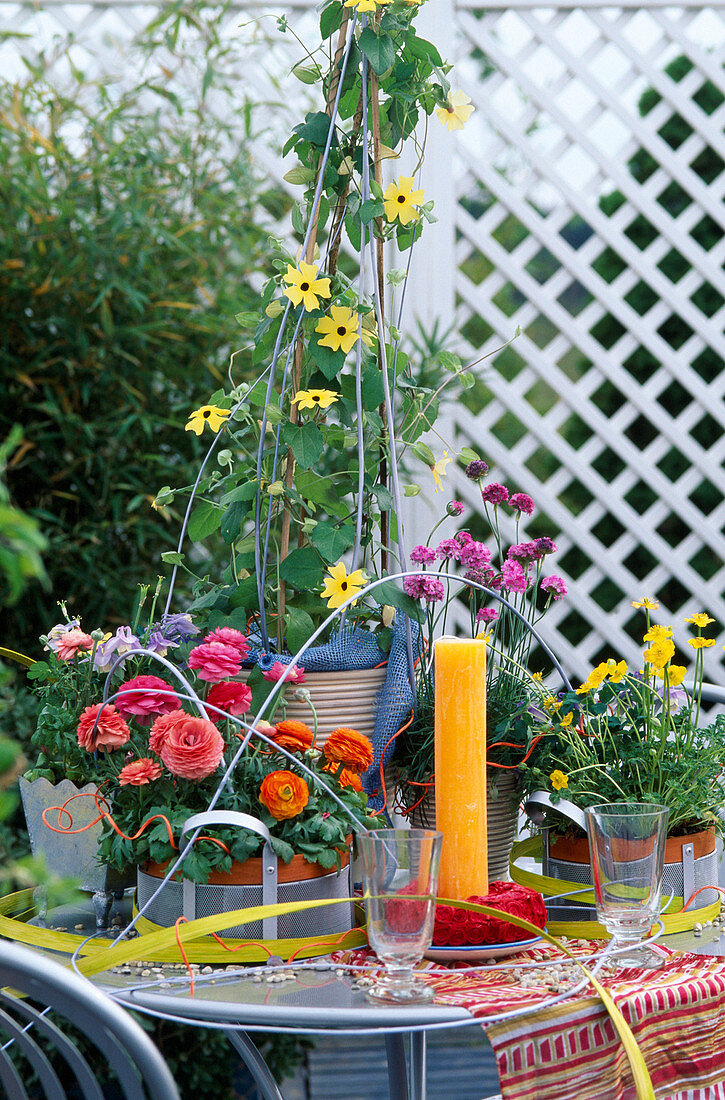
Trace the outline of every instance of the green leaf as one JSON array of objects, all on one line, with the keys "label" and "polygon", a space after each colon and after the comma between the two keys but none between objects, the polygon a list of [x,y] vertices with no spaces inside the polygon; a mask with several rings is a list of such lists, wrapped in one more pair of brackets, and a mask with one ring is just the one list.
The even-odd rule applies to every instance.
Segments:
[{"label": "green leaf", "polygon": [[32,680],[45,678],[51,671],[50,667],[46,661],[37,661],[27,669],[27,677]]},{"label": "green leaf", "polygon": [[368,59],[375,73],[379,76],[386,72],[394,64],[396,51],[393,39],[388,34],[376,35],[372,29],[368,27],[361,32],[358,44],[361,51]]},{"label": "green leaf", "polygon": [[286,639],[288,651],[295,653],[300,649],[314,632],[315,626],[313,619],[305,610],[292,606],[288,606],[286,614],[287,623],[286,628]]},{"label": "green leaf", "polygon": [[272,835],[271,840],[271,846],[277,857],[287,864],[290,863],[295,853],[293,847],[286,842]]},{"label": "green leaf", "polygon": [[256,610],[258,607],[258,602],[257,583],[256,576],[252,575],[239,582],[229,598],[229,604],[232,609],[241,607],[247,610]]},{"label": "green leaf", "polygon": [[352,248],[355,252],[359,252],[361,245],[361,230],[360,225],[353,216],[348,214],[345,218],[345,228]]},{"label": "green leaf", "polygon": [[297,590],[301,590],[314,588],[321,584],[324,571],[323,564],[318,553],[310,547],[304,547],[294,550],[280,563],[279,570],[280,577]]},{"label": "green leaf", "polygon": [[412,453],[422,462],[428,466],[433,466],[435,463],[435,455],[429,446],[421,441],[417,441],[411,448]]},{"label": "green leaf", "polygon": [[311,421],[307,421],[301,425],[286,423],[282,431],[282,439],[291,449],[297,463],[304,469],[309,469],[319,461],[324,449],[324,442],[322,434],[316,424]]},{"label": "green leaf", "polygon": [[228,545],[234,542],[240,533],[242,520],[249,510],[246,502],[233,501],[223,514],[220,527],[223,541]]},{"label": "green leaf", "polygon": [[460,451],[459,456],[462,462],[468,464],[473,461],[477,461],[480,459],[480,455],[476,451],[469,447],[463,447]]},{"label": "green leaf", "polygon": [[336,0],[333,0],[322,12],[320,18],[320,31],[322,39],[326,39],[340,27],[344,12],[343,5]]},{"label": "green leaf", "polygon": [[449,372],[454,373],[460,369],[462,365],[462,361],[459,355],[449,351],[443,350],[438,353],[437,358],[442,367]]},{"label": "green leaf", "polygon": [[343,553],[354,543],[354,535],[350,527],[338,527],[326,522],[319,522],[313,532],[311,540],[325,560],[330,563],[338,562]]},{"label": "green leaf", "polygon": [[398,585],[398,581],[387,581],[377,587],[371,594],[380,605],[390,605],[402,611],[415,621],[424,622],[425,615],[420,603],[407,595]]},{"label": "green leaf", "polygon": [[359,214],[362,223],[366,224],[374,218],[383,216],[384,210],[384,204],[381,202],[370,199],[361,204]]},{"label": "green leaf", "polygon": [[394,504],[394,500],[390,491],[385,486],[379,485],[375,485],[371,491],[376,500],[381,511],[387,511],[392,509]]},{"label": "green leaf", "polygon": [[188,527],[188,533],[190,538],[195,541],[204,539],[215,532],[219,528],[221,520],[221,512],[218,506],[209,502],[202,502],[193,510]]},{"label": "green leaf", "polygon": [[[294,129],[301,139],[323,150],[326,144],[331,123],[330,117],[325,112],[311,112],[306,115],[305,122],[297,125]],[[332,145],[336,145],[336,138],[333,134]]]},{"label": "green leaf", "polygon": [[416,36],[410,36],[407,41],[405,49],[406,53],[422,60],[430,60],[435,65],[440,66],[444,65],[442,59],[435,45],[423,39]]},{"label": "green leaf", "polygon": [[340,351],[333,351],[329,348],[321,345],[315,342],[309,345],[309,350],[311,358],[315,365],[328,380],[334,379],[340,372],[344,364],[345,356],[344,352]]},{"label": "green leaf", "polygon": [[316,177],[313,169],[298,165],[290,170],[281,178],[292,185],[297,185],[306,184],[312,181]]},{"label": "green leaf", "polygon": [[177,552],[165,552],[161,554],[161,559],[164,563],[172,565],[181,565],[184,560],[184,555]]}]

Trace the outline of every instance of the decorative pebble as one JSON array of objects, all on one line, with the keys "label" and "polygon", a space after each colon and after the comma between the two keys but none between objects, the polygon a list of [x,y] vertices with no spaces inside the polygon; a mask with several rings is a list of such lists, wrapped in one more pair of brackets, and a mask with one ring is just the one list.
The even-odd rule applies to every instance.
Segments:
[{"label": "decorative pebble", "polygon": [[151,976],[151,970],[147,968],[141,971],[141,976],[147,977],[146,976]]},{"label": "decorative pebble", "polygon": [[83,930],[84,926],[82,923],[79,923],[74,926],[76,930]]},{"label": "decorative pebble", "polygon": [[213,969],[211,966],[207,965],[202,968],[201,971],[202,974],[208,974],[213,973]]}]

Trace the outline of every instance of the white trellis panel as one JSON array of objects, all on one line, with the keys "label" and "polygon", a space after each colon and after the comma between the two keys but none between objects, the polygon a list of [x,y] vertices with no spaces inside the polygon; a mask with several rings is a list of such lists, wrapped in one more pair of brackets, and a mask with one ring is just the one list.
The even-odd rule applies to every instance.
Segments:
[{"label": "white trellis panel", "polygon": [[[456,85],[471,95],[477,111],[461,134],[449,135],[431,119],[425,185],[440,218],[416,247],[409,307],[428,323],[438,315],[446,328],[455,318],[459,351],[474,361],[522,331],[510,347],[487,360],[475,404],[452,404],[444,434],[458,447],[470,442],[485,455],[496,478],[535,497],[539,513],[537,534],[553,533],[560,548],[555,569],[567,578],[571,595],[548,613],[544,632],[572,677],[583,676],[593,662],[614,652],[637,662],[636,632],[641,621],[629,601],[644,594],[660,598],[660,621],[680,623],[675,638],[684,643],[683,615],[706,608],[725,627],[725,384],[723,196],[725,192],[725,6],[581,2],[575,7],[540,7],[532,0],[510,0],[498,7],[484,0],[437,0],[421,9],[422,30],[456,63]],[[307,0],[297,0],[283,8],[235,4],[223,10],[223,35],[240,47],[228,59],[241,96],[255,103],[253,148],[259,171],[279,182],[295,158],[280,162],[276,143],[301,116],[308,89],[287,76],[304,51],[291,33],[277,34],[274,21],[282,11],[306,46],[317,43],[317,11]],[[130,41],[159,11],[150,3],[47,0],[37,6],[0,1],[0,72],[7,80],[22,74],[22,59],[73,35],[72,61],[86,73],[122,77]],[[408,524],[409,542],[424,534],[425,502],[417,497]],[[475,486],[453,475],[453,492],[478,513]],[[720,645],[708,652],[708,679],[722,679]],[[171,52],[163,63],[181,81],[182,66]]]}]

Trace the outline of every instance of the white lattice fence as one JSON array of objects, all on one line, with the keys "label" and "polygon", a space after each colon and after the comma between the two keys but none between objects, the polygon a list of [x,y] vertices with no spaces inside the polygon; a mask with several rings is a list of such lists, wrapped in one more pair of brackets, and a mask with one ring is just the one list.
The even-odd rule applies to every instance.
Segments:
[{"label": "white lattice fence", "polygon": [[[561,570],[570,580],[571,597],[547,615],[549,638],[573,673],[583,675],[592,662],[616,651],[638,659],[629,633],[642,622],[628,604],[643,593],[659,597],[665,622],[705,607],[725,624],[725,523],[723,322],[725,298],[723,219],[725,13],[722,8],[599,7],[544,9],[518,3],[499,9],[470,3],[458,7],[459,63],[478,111],[461,140],[456,192],[458,322],[472,359],[498,346],[520,325],[521,335],[493,361],[489,399],[477,416],[457,408],[452,426],[459,444],[472,440],[488,456],[496,476],[533,495],[546,518],[539,533],[556,528]],[[720,679],[720,647],[710,653],[709,678]],[[473,486],[459,486],[475,508]]]},{"label": "white lattice fence", "polygon": [[[457,63],[457,83],[472,96],[478,111],[457,139],[432,127],[425,184],[441,219],[416,247],[414,301],[421,318],[450,320],[455,295],[461,351],[476,359],[522,330],[514,344],[488,362],[486,384],[472,393],[470,407],[452,406],[450,431],[459,445],[471,441],[487,456],[495,476],[535,497],[541,514],[539,533],[555,533],[572,596],[548,614],[547,637],[574,677],[612,650],[637,660],[631,632],[640,625],[628,601],[644,593],[660,597],[663,621],[677,621],[692,610],[706,609],[725,625],[724,321],[725,299],[723,214],[725,7],[581,4],[578,8],[543,8],[515,0],[502,7],[438,0],[420,13],[427,31]],[[223,35],[239,47],[229,57],[229,74],[254,104],[254,149],[259,169],[278,182],[284,170],[275,142],[304,112],[305,87],[284,77],[303,52],[291,34],[279,35],[263,7],[234,4],[224,15]],[[22,70],[21,55],[52,48],[54,37],[73,34],[72,61],[87,72],[123,76],[128,42],[159,10],[151,4],[45,2],[42,9],[0,1],[1,27],[28,37],[0,39],[0,73],[11,78]],[[291,25],[305,43],[315,44],[317,13],[307,2],[284,6]],[[474,487],[455,478],[456,492],[476,510]],[[709,679],[721,679],[720,648],[709,652]],[[164,60],[172,81],[182,75],[172,48]]]}]

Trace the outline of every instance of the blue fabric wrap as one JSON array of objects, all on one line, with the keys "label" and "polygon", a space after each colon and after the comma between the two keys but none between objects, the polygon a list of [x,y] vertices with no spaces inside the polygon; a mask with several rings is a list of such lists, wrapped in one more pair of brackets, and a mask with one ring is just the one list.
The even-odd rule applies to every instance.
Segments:
[{"label": "blue fabric wrap", "polygon": [[[384,767],[393,755],[395,743],[390,740],[410,716],[414,708],[414,694],[409,680],[406,638],[406,622],[403,614],[397,614],[392,629],[392,641],[389,655],[380,649],[374,634],[358,627],[348,627],[341,630],[324,645],[311,647],[301,656],[300,665],[309,672],[358,670],[374,668],[387,660],[387,676],[374,704],[376,709],[373,737],[373,764],[362,777],[363,786],[369,797],[369,809],[378,810],[383,807],[383,792],[380,779],[381,760]],[[249,639],[251,646],[250,656],[264,671],[277,662],[288,665],[293,659],[291,655],[264,652],[257,646],[253,632]],[[419,628],[417,624],[411,623],[415,651]]]}]

